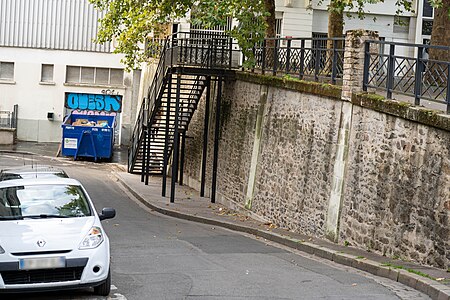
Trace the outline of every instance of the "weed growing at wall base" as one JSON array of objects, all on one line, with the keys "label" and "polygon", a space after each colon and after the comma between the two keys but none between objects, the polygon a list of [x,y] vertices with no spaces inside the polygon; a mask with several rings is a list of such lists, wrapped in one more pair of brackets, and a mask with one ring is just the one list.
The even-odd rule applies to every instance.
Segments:
[{"label": "weed growing at wall base", "polygon": [[396,265],[394,265],[390,263],[385,263],[381,265],[383,266],[390,267],[394,269],[400,269],[405,270],[411,273],[427,278],[434,280],[436,280],[437,279],[433,277],[420,271],[415,270],[410,268],[406,268],[402,266]]}]

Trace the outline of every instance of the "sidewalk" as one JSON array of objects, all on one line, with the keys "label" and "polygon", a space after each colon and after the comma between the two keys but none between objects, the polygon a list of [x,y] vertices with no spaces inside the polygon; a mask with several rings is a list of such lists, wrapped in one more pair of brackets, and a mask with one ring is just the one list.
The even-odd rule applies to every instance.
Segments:
[{"label": "sidewalk", "polygon": [[[444,270],[423,266],[414,263],[391,259],[364,250],[356,249],[350,246],[341,246],[331,242],[295,233],[279,228],[270,223],[266,223],[253,219],[243,211],[233,211],[223,205],[210,203],[210,199],[200,197],[198,192],[185,186],[177,186],[175,203],[170,203],[169,198],[161,197],[161,177],[150,177],[148,186],[141,182],[139,175],[130,174],[126,172],[126,149],[115,149],[113,164],[114,174],[120,184],[141,203],[153,210],[170,216],[216,226],[224,227],[233,230],[247,233],[341,264],[359,269],[380,276],[394,280],[416,289],[428,295],[433,299],[444,300],[450,300],[450,273]],[[8,151],[29,152],[38,155],[54,157],[57,150],[58,144],[47,144],[25,143],[21,142],[12,149],[6,149],[1,145],[0,152]],[[168,197],[170,192],[169,184],[166,189]]]}]

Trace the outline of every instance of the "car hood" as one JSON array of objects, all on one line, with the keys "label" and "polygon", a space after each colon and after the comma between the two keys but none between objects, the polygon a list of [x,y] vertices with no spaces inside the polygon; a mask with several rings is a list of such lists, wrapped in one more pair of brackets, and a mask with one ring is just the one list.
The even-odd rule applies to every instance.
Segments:
[{"label": "car hood", "polygon": [[0,230],[0,244],[6,252],[12,253],[35,252],[60,251],[76,249],[81,241],[86,235],[95,222],[95,216],[90,217],[70,218],[59,219],[57,218],[47,219],[32,219],[26,220],[0,221],[1,232]]}]

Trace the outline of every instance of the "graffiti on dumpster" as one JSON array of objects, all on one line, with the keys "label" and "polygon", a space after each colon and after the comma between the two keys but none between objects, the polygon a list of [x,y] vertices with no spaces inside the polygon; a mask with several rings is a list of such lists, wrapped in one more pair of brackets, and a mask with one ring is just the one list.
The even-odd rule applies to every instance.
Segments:
[{"label": "graffiti on dumpster", "polygon": [[122,104],[122,95],[97,94],[75,93],[66,93],[65,102],[65,107],[70,109],[79,110],[99,111],[112,112],[121,112]]}]

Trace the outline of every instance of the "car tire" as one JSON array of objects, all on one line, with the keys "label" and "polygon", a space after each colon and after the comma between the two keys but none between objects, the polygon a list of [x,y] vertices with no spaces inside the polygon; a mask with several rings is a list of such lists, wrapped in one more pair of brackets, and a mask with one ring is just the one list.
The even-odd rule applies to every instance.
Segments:
[{"label": "car tire", "polygon": [[94,288],[94,294],[101,296],[107,296],[110,294],[111,286],[111,271],[109,270],[107,279],[101,284],[95,287]]}]

